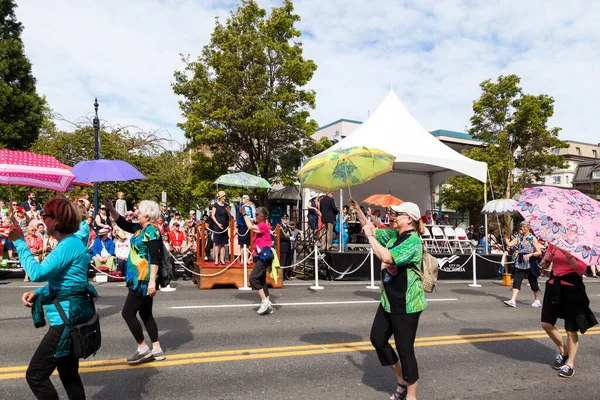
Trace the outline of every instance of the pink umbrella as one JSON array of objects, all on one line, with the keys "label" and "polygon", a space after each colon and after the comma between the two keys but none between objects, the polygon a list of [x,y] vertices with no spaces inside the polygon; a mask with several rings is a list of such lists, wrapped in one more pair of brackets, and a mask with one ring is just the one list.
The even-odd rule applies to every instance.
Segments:
[{"label": "pink umbrella", "polygon": [[54,157],[27,152],[15,151],[3,149],[0,152],[0,184],[11,185],[18,185],[48,189],[61,192],[65,192],[75,177],[71,172],[63,167]]},{"label": "pink umbrella", "polygon": [[555,187],[534,187],[525,189],[516,207],[536,234],[541,238],[570,253],[588,265],[600,264],[600,203],[576,190],[563,189]]}]

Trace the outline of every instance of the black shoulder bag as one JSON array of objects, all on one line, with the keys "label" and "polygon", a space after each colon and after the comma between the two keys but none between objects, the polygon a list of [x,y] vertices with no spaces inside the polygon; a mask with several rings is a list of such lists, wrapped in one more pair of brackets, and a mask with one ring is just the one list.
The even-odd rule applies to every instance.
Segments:
[{"label": "black shoulder bag", "polygon": [[70,330],[70,334],[72,341],[72,353],[74,357],[85,359],[91,355],[95,355],[101,346],[101,340],[100,321],[98,313],[96,311],[93,299],[88,297],[92,304],[92,308],[94,312],[93,316],[86,322],[80,324],[72,325],[68,319],[59,301],[55,298],[53,302],[64,323]]}]

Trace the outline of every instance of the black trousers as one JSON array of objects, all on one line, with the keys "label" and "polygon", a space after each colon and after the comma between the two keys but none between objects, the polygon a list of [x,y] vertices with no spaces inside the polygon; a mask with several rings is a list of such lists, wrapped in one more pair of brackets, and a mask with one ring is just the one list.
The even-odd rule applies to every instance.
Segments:
[{"label": "black trousers", "polygon": [[537,293],[540,289],[539,288],[538,278],[534,276],[531,272],[531,268],[526,270],[514,268],[513,273],[513,289],[521,290],[521,284],[524,278],[527,277],[532,291]]},{"label": "black trousers", "polygon": [[266,278],[267,270],[272,262],[271,260],[268,265],[257,257],[253,257],[254,265],[251,273],[249,279],[251,288],[255,290],[263,289],[265,296],[269,296],[268,286],[266,282]]},{"label": "black trousers", "polygon": [[[290,249],[283,249],[281,250],[280,259],[280,264],[282,267],[291,265],[291,253]],[[284,278],[291,278],[292,274],[292,268],[286,268],[281,270]]]},{"label": "black trousers", "polygon": [[158,342],[158,328],[152,314],[153,301],[153,297],[149,296],[143,296],[139,293],[130,289],[122,310],[122,316],[126,322],[137,343],[144,341],[144,336],[142,327],[137,317],[138,311],[140,317],[143,321],[150,338],[151,342]]},{"label": "black trousers", "polygon": [[[376,351],[382,366],[393,365],[400,359],[403,377],[405,381],[411,383],[415,382],[419,379],[418,366],[414,351],[414,345],[419,319],[421,312],[409,314],[392,314],[385,312],[382,305],[380,304],[373,322],[370,337],[371,342]],[[395,343],[398,357],[389,343],[389,338],[394,335]]]},{"label": "black trousers", "polygon": [[26,379],[34,395],[37,399],[50,400],[59,400],[58,394],[49,378],[56,368],[58,371],[60,379],[67,393],[69,399],[85,399],[85,391],[80,377],[78,372],[79,366],[79,359],[75,358],[70,355],[64,357],[58,358],[54,356],[61,336],[64,329],[64,325],[51,326],[39,345],[32,358],[26,373]]}]

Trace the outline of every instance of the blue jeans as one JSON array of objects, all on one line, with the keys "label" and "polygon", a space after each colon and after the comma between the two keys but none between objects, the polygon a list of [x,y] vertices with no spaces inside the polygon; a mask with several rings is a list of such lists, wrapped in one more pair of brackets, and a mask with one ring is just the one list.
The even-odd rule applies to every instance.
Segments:
[{"label": "blue jeans", "polygon": [[309,219],[309,223],[312,230],[316,231],[318,228],[318,216],[316,215],[310,214],[308,215]]}]

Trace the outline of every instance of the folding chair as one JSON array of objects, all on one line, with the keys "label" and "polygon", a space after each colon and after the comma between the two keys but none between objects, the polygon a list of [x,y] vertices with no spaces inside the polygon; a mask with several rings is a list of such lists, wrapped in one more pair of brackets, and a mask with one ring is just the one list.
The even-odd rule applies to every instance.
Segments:
[{"label": "folding chair", "polygon": [[460,246],[463,247],[469,251],[472,251],[473,246],[471,242],[468,238],[468,236],[464,228],[463,228],[459,226],[455,230],[456,237],[458,241]]},{"label": "folding chair", "polygon": [[432,240],[435,246],[439,252],[447,251],[448,253],[452,253],[447,239],[444,234],[443,230],[438,226],[433,226],[431,231],[432,235]]},{"label": "folding chair", "polygon": [[464,254],[464,252],[460,243],[457,238],[457,234],[456,234],[454,229],[450,226],[446,226],[444,229],[444,235],[445,235],[448,242],[449,248],[455,247],[454,248],[455,251],[458,247],[459,251]]},{"label": "folding chair", "polygon": [[429,228],[425,227],[425,231],[421,237],[422,242],[427,252],[431,253],[432,251],[434,252],[438,252],[437,247],[436,247],[430,232],[429,233]]}]

